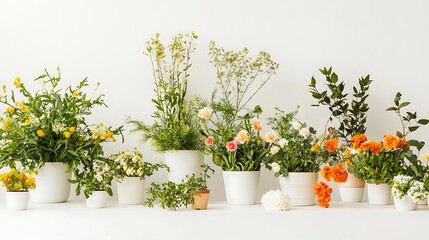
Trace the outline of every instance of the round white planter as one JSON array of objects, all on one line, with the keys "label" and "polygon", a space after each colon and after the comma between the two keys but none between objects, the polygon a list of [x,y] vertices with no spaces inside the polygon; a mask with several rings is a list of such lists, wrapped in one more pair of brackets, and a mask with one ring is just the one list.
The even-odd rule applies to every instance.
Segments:
[{"label": "round white planter", "polygon": [[122,182],[117,181],[118,200],[119,204],[124,204],[133,205],[142,204],[144,201],[144,181],[139,178],[141,177],[125,177],[122,181]]},{"label": "round white planter", "polygon": [[279,181],[282,191],[289,196],[291,205],[302,206],[307,206],[314,205],[315,201],[315,196],[313,188],[316,183],[317,183],[318,179],[318,173],[308,172],[290,172],[288,177],[279,177]]},{"label": "round white planter", "polygon": [[388,184],[377,184],[379,185],[373,184],[369,184],[368,182],[368,196],[369,204],[380,205],[386,205],[390,204],[391,194],[391,190]]},{"label": "round white planter", "polygon": [[420,200],[418,201],[418,205],[424,205],[428,204],[428,203],[427,199],[426,199],[422,201]]},{"label": "round white planter", "polygon": [[95,209],[104,208],[106,205],[109,195],[103,190],[99,191],[94,191],[90,197],[86,199],[86,204],[88,208]]},{"label": "round white planter", "polygon": [[258,190],[259,187],[260,171],[223,171],[224,182],[227,200],[228,204],[245,205],[250,205],[256,203]]},{"label": "round white planter", "polygon": [[412,211],[417,209],[417,202],[415,202],[412,198],[407,195],[405,195],[400,199],[394,198],[394,204],[396,209],[402,211]]},{"label": "round white planter", "polygon": [[68,169],[68,165],[63,163],[57,162],[48,162],[43,167],[38,170],[38,174],[35,176],[36,184],[36,189],[30,191],[31,199],[33,202],[40,203],[51,203],[66,202],[70,195],[70,188],[71,184],[66,180],[71,178],[71,172],[65,173]]},{"label": "round white planter", "polygon": [[28,206],[29,197],[29,193],[28,191],[26,192],[6,192],[6,197],[7,207],[11,210],[26,210]]},{"label": "round white planter", "polygon": [[196,150],[191,151],[183,150],[178,151],[170,151],[165,153],[165,161],[167,166],[169,167],[168,180],[177,183],[181,183],[182,179],[186,179],[186,175],[190,176],[193,174],[195,174],[197,178],[203,172],[201,167],[204,163],[204,156],[201,152]]}]

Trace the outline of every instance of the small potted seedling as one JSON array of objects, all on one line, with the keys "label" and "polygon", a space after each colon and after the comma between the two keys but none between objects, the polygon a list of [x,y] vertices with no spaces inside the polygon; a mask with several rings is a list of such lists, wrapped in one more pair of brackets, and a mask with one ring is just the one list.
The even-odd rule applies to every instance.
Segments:
[{"label": "small potted seedling", "polygon": [[213,175],[214,171],[209,165],[204,164],[201,166],[204,172],[200,175],[201,176],[197,178],[196,179],[194,174],[190,177],[188,177],[188,182],[187,182],[189,190],[188,192],[193,196],[193,202],[191,203],[192,209],[197,210],[206,210],[207,208],[208,203],[209,199],[210,191],[207,186],[207,179],[210,178],[209,173],[210,170]]}]

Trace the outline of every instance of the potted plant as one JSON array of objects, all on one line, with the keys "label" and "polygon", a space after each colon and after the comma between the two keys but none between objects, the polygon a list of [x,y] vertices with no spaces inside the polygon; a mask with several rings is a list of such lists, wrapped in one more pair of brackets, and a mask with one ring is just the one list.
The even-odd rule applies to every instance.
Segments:
[{"label": "potted plant", "polygon": [[208,188],[207,183],[207,179],[210,178],[209,172],[210,170],[213,175],[214,171],[209,165],[206,164],[202,165],[203,172],[200,177],[196,178],[195,175],[193,175],[187,179],[188,188],[189,188],[188,192],[192,195],[194,199],[192,203],[191,204],[192,209],[197,210],[206,210],[207,208],[208,203],[210,194],[210,190]]},{"label": "potted plant", "polygon": [[269,117],[269,124],[272,129],[279,133],[280,139],[276,145],[271,148],[269,157],[265,158],[265,163],[268,169],[273,169],[275,176],[279,178],[279,182],[282,190],[289,196],[291,205],[314,205],[314,198],[313,187],[318,179],[318,174],[322,159],[319,154],[321,150],[320,143],[315,135],[316,131],[312,128],[307,128],[307,124],[296,121],[295,117],[299,110],[288,113],[278,109],[275,117]]},{"label": "potted plant", "polygon": [[[350,153],[354,153],[352,146],[356,146],[357,142],[362,142],[366,140],[366,136],[363,140],[359,137],[363,137],[366,131],[366,114],[369,110],[369,106],[366,102],[370,85],[372,82],[369,75],[360,78],[358,86],[353,86],[352,100],[349,99],[349,93],[346,93],[344,80],[340,82],[337,74],[332,71],[332,67],[328,68],[318,69],[325,77],[325,83],[328,89],[323,91],[317,89],[317,81],[313,76],[310,85],[310,92],[317,102],[314,106],[327,106],[331,114],[326,125],[333,122],[335,118],[338,121],[336,131],[341,144],[345,144],[348,148],[345,153],[346,159],[350,162],[352,158],[348,157]],[[362,200],[365,182],[354,175],[355,171],[349,175],[345,183],[338,183],[341,197],[344,202],[357,202]],[[338,155],[339,158],[333,164],[337,164],[341,159],[341,155]]]},{"label": "potted plant", "polygon": [[144,54],[150,58],[152,64],[156,98],[151,100],[155,104],[156,110],[152,115],[155,119],[154,123],[150,125],[138,120],[133,120],[130,118],[126,121],[133,127],[132,132],[140,132],[142,142],[151,141],[156,151],[165,153],[165,162],[169,168],[168,179],[179,184],[187,175],[200,174],[204,158],[199,149],[201,146],[201,137],[198,131],[198,127],[196,117],[193,113],[194,103],[188,100],[187,87],[189,79],[189,75],[188,71],[191,66],[190,57],[191,53],[195,51],[195,41],[198,37],[193,33],[184,35],[180,34],[172,39],[171,43],[167,46],[163,45],[159,38],[160,34],[156,34],[147,44],[146,52]]},{"label": "potted plant", "polygon": [[10,210],[26,210],[28,206],[29,194],[29,189],[35,189],[36,183],[35,179],[31,176],[27,176],[25,172],[19,172],[13,168],[7,173],[0,174],[0,182],[7,190],[6,195],[6,199],[7,205]]},{"label": "potted plant", "polygon": [[426,199],[429,193],[425,188],[423,182],[413,179],[413,177],[402,175],[398,175],[393,178],[392,194],[394,198],[394,202],[396,209],[404,211],[409,211],[416,210],[418,201]]},{"label": "potted plant", "polygon": [[[20,94],[12,90],[8,92],[4,85],[3,89],[4,95],[0,96],[0,103],[7,105],[5,119],[1,119],[2,125],[0,134],[6,143],[0,150],[0,167],[8,166],[13,168],[19,162],[28,170],[36,173],[37,189],[31,191],[31,197],[34,202],[49,203],[68,201],[70,193],[70,183],[66,180],[71,178],[71,171],[77,167],[85,158],[85,154],[94,147],[91,130],[85,119],[95,106],[105,106],[102,96],[95,96],[95,92],[87,95],[84,90],[88,83],[86,78],[77,85],[60,88],[61,76],[58,68],[58,76],[52,76],[45,70],[45,74],[35,79],[36,82],[41,83],[42,88],[34,93],[30,92],[23,81],[19,78],[15,79],[14,84]],[[104,142],[104,138],[115,141],[114,134],[119,134],[119,130],[106,132],[107,136],[99,136]]]},{"label": "potted plant", "polygon": [[149,197],[144,203],[145,206],[152,208],[154,204],[159,203],[161,208],[165,209],[176,210],[182,207],[187,207],[194,202],[193,194],[188,193],[189,189],[187,183],[183,179],[181,183],[177,183],[170,181],[165,182],[161,184],[152,183],[150,188],[147,189],[147,194],[148,192]]},{"label": "potted plant", "polygon": [[118,200],[119,204],[142,204],[144,201],[144,179],[147,177],[152,175],[154,171],[159,171],[157,169],[167,167],[163,164],[159,163],[153,164],[143,161],[143,154],[135,149],[132,151],[122,151],[117,154],[110,156],[110,160],[111,166],[115,174],[117,180]]},{"label": "potted plant", "polygon": [[84,166],[80,172],[79,168],[74,170],[75,180],[68,180],[72,183],[77,184],[76,191],[76,196],[80,195],[82,188],[86,199],[86,205],[90,208],[96,209],[99,208],[104,208],[108,200],[108,195],[112,196],[113,194],[111,187],[111,183],[113,179],[114,172],[109,165],[106,158],[104,161],[96,159],[88,162],[90,164]]},{"label": "potted plant", "polygon": [[198,113],[202,125],[201,134],[206,137],[204,153],[212,154],[214,164],[222,168],[227,199],[229,204],[252,204],[256,203],[262,159],[270,150],[271,146],[278,138],[277,133],[272,131],[262,135],[262,122],[259,117],[263,110],[258,106],[252,111],[246,111],[246,105],[269,80],[278,68],[278,64],[273,61],[268,53],[261,51],[256,59],[249,58],[247,47],[238,52],[228,51],[217,47],[213,40],[209,46],[209,54],[212,62],[216,68],[218,80],[210,100],[197,99],[200,109]]}]

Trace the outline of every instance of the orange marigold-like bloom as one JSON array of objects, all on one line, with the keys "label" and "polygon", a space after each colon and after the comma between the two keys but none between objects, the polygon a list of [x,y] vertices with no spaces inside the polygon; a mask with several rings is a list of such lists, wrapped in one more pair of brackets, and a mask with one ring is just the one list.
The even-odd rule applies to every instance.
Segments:
[{"label": "orange marigold-like bloom", "polygon": [[106,133],[102,134],[102,137],[106,140],[110,137],[109,133]]},{"label": "orange marigold-like bloom", "polygon": [[328,148],[328,152],[332,152],[336,150],[338,146],[338,139],[334,138],[335,139],[330,139],[325,141],[324,146]]},{"label": "orange marigold-like bloom", "polygon": [[37,130],[37,135],[40,137],[44,137],[46,134],[42,131],[44,130]]},{"label": "orange marigold-like bloom", "polygon": [[406,139],[397,139],[396,146],[396,148],[401,149],[401,148],[405,149],[409,149],[407,148],[411,147],[407,144]]},{"label": "orange marigold-like bloom", "polygon": [[317,201],[318,202],[320,207],[329,208],[330,204],[329,206],[329,202],[331,201],[331,198],[329,197],[325,198],[318,198]]},{"label": "orange marigold-like bloom", "polygon": [[324,164],[324,168],[321,171],[321,176],[327,181],[331,181],[331,172],[333,168],[329,166],[325,165]]},{"label": "orange marigold-like bloom", "polygon": [[379,151],[380,152],[382,145],[380,142],[371,141],[370,144],[370,148],[371,152],[375,154],[376,155],[378,155]]},{"label": "orange marigold-like bloom", "polygon": [[396,148],[397,142],[397,141],[396,137],[393,136],[389,134],[387,135],[383,138],[384,144],[385,142],[384,147],[384,149],[389,150]]},{"label": "orange marigold-like bloom", "polygon": [[315,150],[320,151],[320,146],[316,143],[312,148]]},{"label": "orange marigold-like bloom", "polygon": [[360,135],[353,136],[350,142],[354,143],[353,144],[353,148],[355,149],[358,149],[360,146],[362,142],[366,141],[367,138],[365,134],[358,134]]},{"label": "orange marigold-like bloom", "polygon": [[66,138],[70,138],[71,134],[70,132],[66,131],[65,133],[64,131],[64,135]]},{"label": "orange marigold-like bloom", "polygon": [[76,130],[76,128],[74,127],[70,127],[69,130],[71,132],[75,132]]},{"label": "orange marigold-like bloom", "polygon": [[343,183],[347,181],[348,175],[347,171],[343,168],[344,164],[345,163],[340,163],[342,164],[338,164],[334,169],[334,171],[332,171],[331,176],[332,177],[334,182],[339,183]]},{"label": "orange marigold-like bloom", "polygon": [[332,192],[332,188],[331,188],[326,184],[323,182],[319,182],[321,183],[316,183],[314,187],[313,188],[318,198],[318,200],[319,206],[327,208],[329,207],[329,203],[331,200],[330,195]]}]

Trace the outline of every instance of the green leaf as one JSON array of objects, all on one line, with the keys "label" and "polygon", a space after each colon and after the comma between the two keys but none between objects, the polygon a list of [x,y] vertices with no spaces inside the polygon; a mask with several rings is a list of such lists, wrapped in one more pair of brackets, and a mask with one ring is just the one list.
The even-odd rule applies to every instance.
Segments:
[{"label": "green leaf", "polygon": [[427,125],[429,122],[429,120],[427,119],[421,119],[417,122],[422,125]]},{"label": "green leaf", "polygon": [[408,127],[409,131],[412,132],[416,131],[420,126],[412,126]]},{"label": "green leaf", "polygon": [[410,140],[406,142],[408,143],[408,144],[415,147],[419,146],[420,142],[419,144],[419,141],[415,140]]},{"label": "green leaf", "polygon": [[409,102],[404,102],[400,104],[399,107],[400,108],[402,108],[409,105],[410,104],[412,103]]},{"label": "green leaf", "polygon": [[332,73],[331,78],[332,82],[335,83],[338,81],[338,76],[334,73]]},{"label": "green leaf", "polygon": [[399,109],[395,107],[390,107],[385,110],[387,111],[396,111]]},{"label": "green leaf", "polygon": [[400,132],[398,131],[397,130],[396,135],[397,137],[402,138],[405,136]]}]

